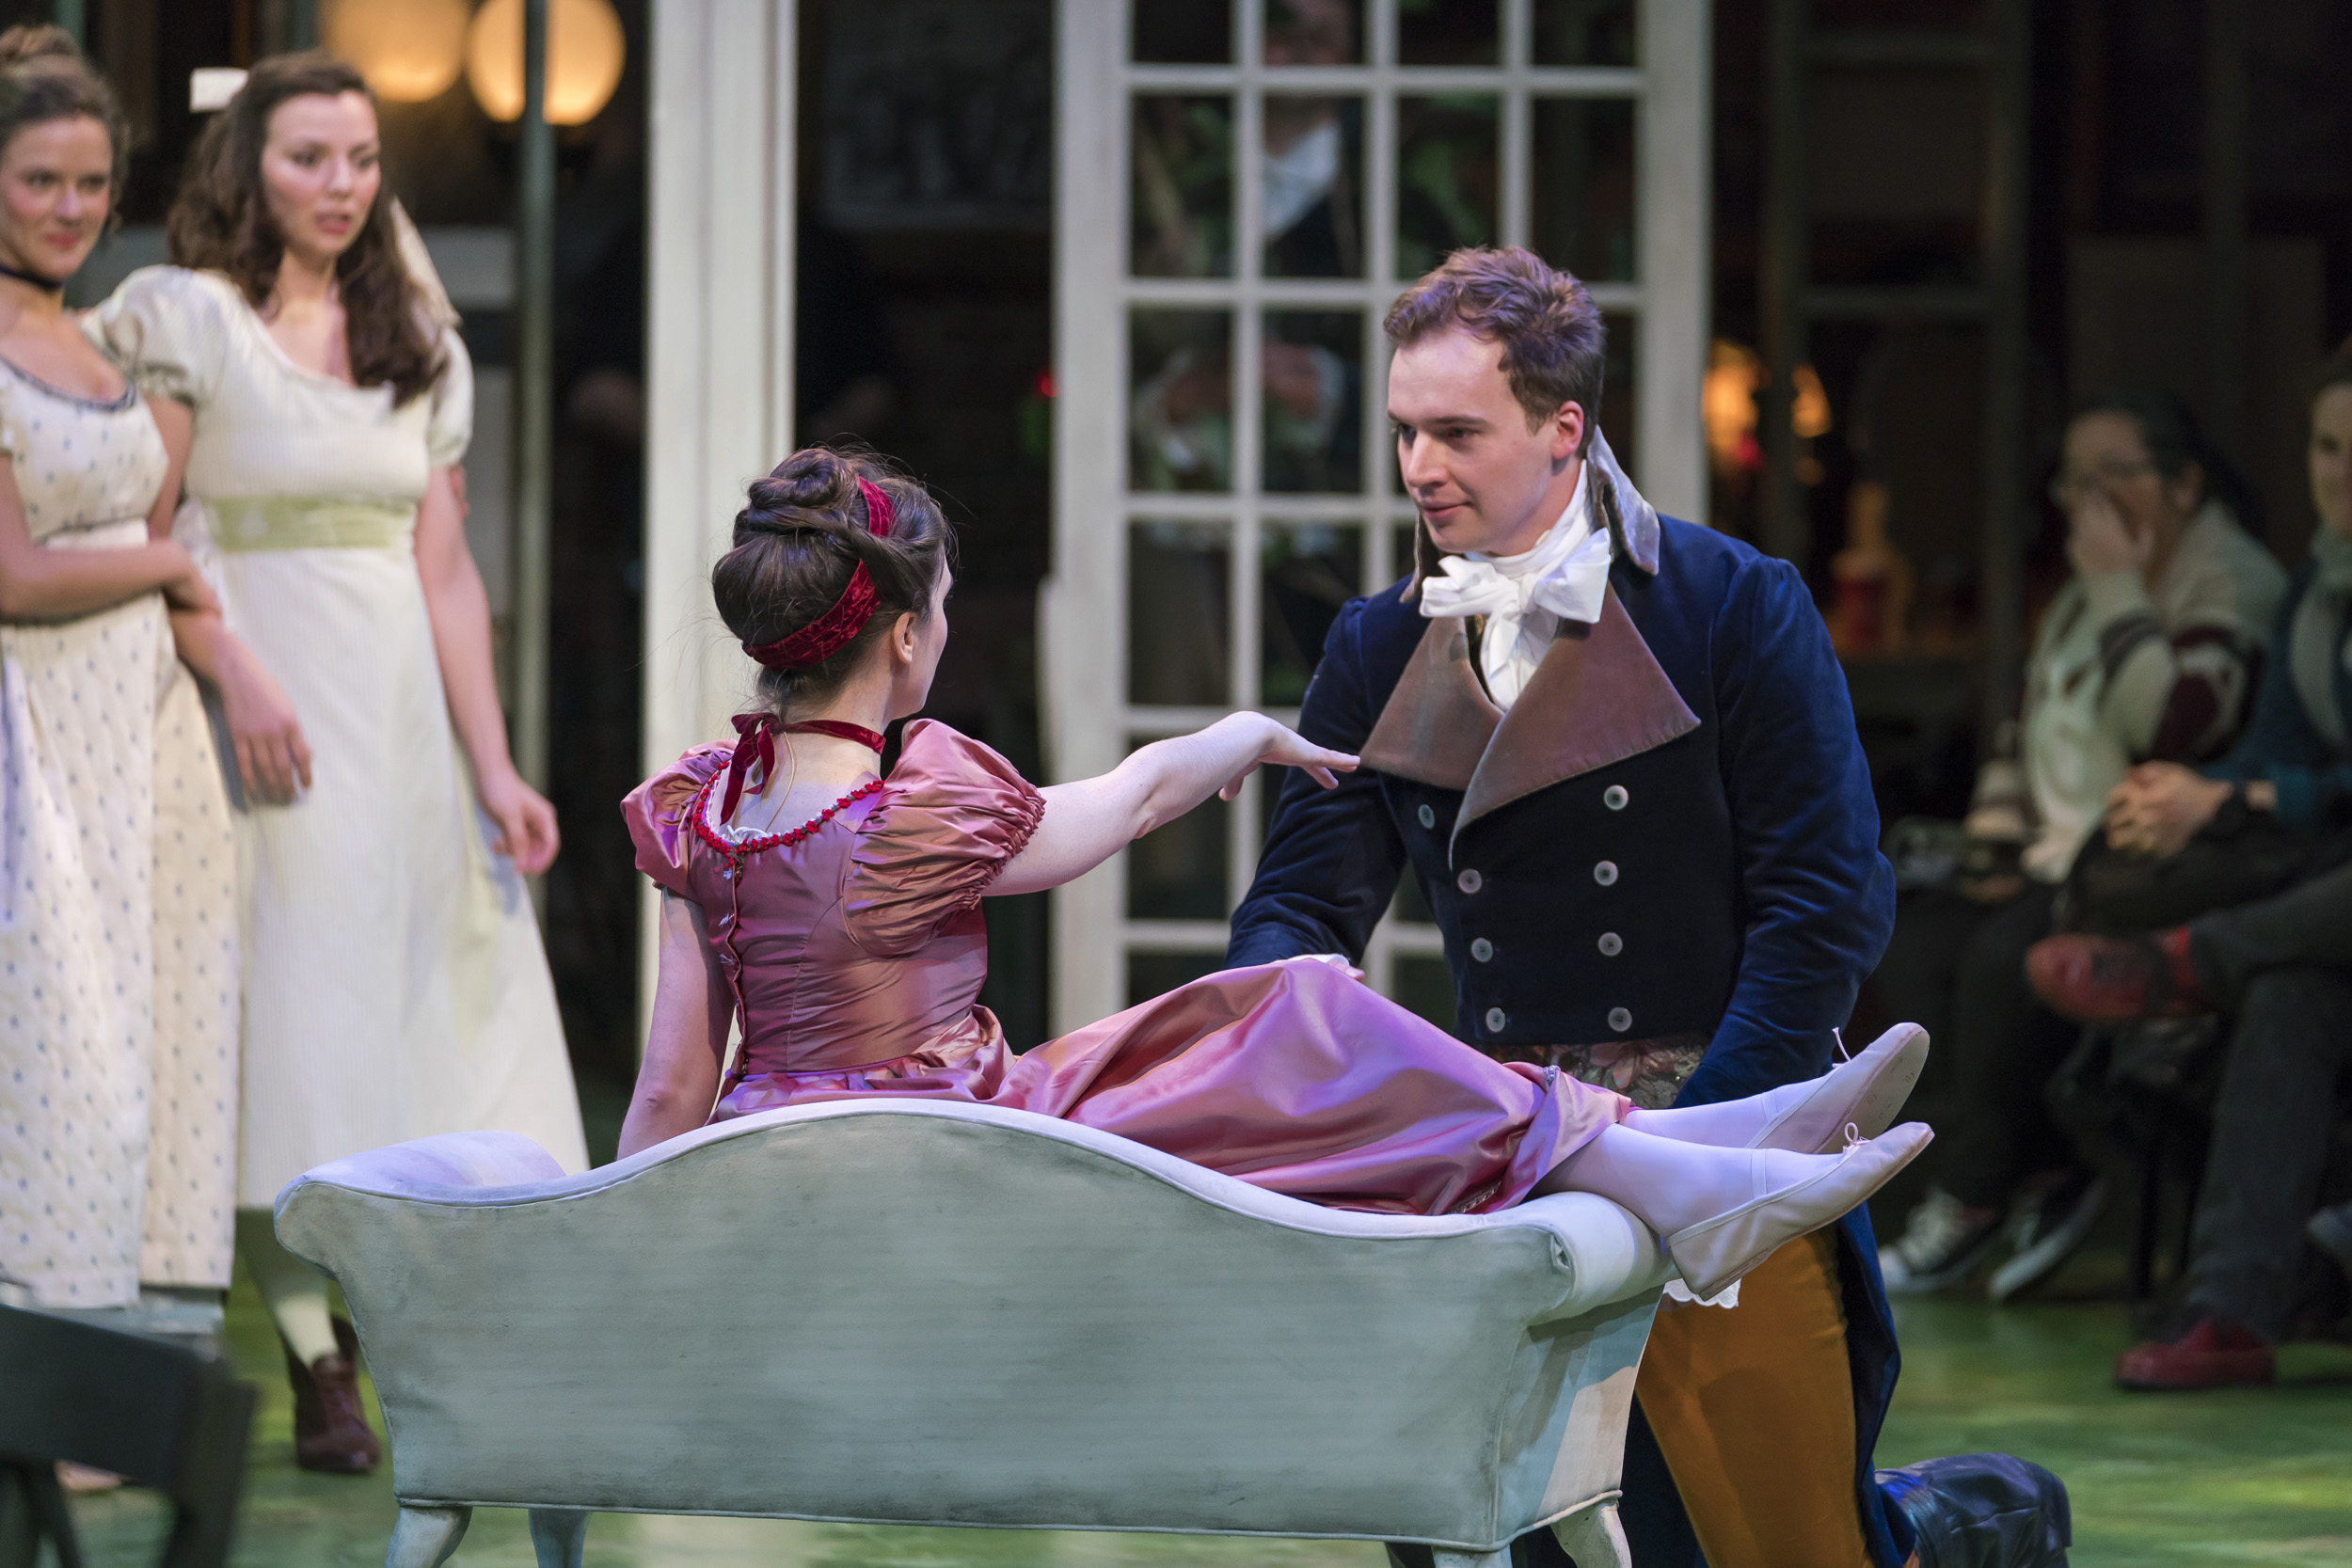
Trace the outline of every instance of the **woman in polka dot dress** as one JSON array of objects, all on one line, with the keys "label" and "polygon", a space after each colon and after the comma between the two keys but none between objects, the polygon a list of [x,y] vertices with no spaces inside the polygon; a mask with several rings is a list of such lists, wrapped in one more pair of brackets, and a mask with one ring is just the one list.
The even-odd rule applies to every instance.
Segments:
[{"label": "woman in polka dot dress", "polygon": [[130,383],[86,341],[61,293],[102,232],[120,177],[125,128],[109,92],[56,28],[16,28],[0,37],[0,1298],[44,1308],[115,1308],[140,1302],[143,1286],[215,1292],[230,1282],[236,1145],[236,975],[233,844],[219,767],[193,682],[176,657],[168,615],[218,613],[188,553],[167,539],[167,454],[152,415]]}]

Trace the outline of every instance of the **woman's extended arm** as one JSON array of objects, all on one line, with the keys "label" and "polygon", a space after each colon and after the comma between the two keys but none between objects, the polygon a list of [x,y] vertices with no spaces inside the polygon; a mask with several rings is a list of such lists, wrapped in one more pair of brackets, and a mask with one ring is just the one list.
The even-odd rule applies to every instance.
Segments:
[{"label": "woman's extended arm", "polygon": [[621,1158],[699,1127],[708,1118],[716,1094],[732,1016],[731,995],[707,940],[702,911],[693,902],[665,891],[661,898],[658,977],[645,1052],[617,1147]]},{"label": "woman's extended arm", "polygon": [[1044,788],[1045,812],[1033,837],[989,890],[994,895],[1024,894],[1061,885],[1094,868],[1131,841],[1190,811],[1214,792],[1230,800],[1245,777],[1263,763],[1302,767],[1327,789],[1335,785],[1335,772],[1354,770],[1358,758],[1312,745],[1263,714],[1235,713],[1201,731],[1143,746],[1106,775]]},{"label": "woman's extended arm", "polygon": [[518,870],[531,875],[545,870],[558,852],[559,837],[554,808],[521,779],[512,760],[495,685],[487,596],[463,531],[464,512],[453,469],[436,469],[417,513],[416,551],[449,709],[458,736],[471,763],[477,797],[501,832],[495,848],[512,857]]},{"label": "woman's extended arm", "polygon": [[64,620],[100,610],[161,589],[172,606],[192,609],[215,608],[215,602],[186,551],[167,540],[124,549],[49,549],[36,544],[31,537],[11,461],[0,455],[0,619],[11,621]]}]

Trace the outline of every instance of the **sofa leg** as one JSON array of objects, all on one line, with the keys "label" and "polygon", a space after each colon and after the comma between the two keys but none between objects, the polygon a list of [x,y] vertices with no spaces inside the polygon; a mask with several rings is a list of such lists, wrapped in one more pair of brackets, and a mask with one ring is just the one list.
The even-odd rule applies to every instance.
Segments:
[{"label": "sofa leg", "polygon": [[1619,1517],[1615,1501],[1604,1501],[1554,1523],[1554,1536],[1577,1568],[1632,1568],[1629,1549]]},{"label": "sofa leg", "polygon": [[396,1521],[386,1558],[386,1568],[439,1568],[453,1553],[469,1528],[472,1508],[403,1505]]},{"label": "sofa leg", "polygon": [[538,1568],[582,1568],[585,1535],[589,1515],[586,1510],[557,1508],[533,1508],[529,1511],[530,1532],[533,1544]]}]

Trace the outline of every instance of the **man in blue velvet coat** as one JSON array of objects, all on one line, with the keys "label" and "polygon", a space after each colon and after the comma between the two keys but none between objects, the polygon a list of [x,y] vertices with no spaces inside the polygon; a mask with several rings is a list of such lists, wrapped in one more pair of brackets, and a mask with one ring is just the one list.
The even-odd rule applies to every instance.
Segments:
[{"label": "man in blue velvet coat", "polygon": [[[1603,326],[1582,286],[1523,250],[1459,252],[1402,297],[1387,323],[1395,348],[1389,401],[1404,481],[1421,511],[1414,576],[1342,610],[1306,699],[1299,730],[1364,762],[1333,791],[1286,784],[1226,957],[1235,966],[1325,951],[1359,956],[1408,867],[1436,912],[1455,987],[1457,1036],[1501,1057],[1550,1063],[1653,1104],[1722,1101],[1818,1075],[1891,928],[1895,894],[1844,681],[1809,594],[1793,568],[1704,528],[1659,516],[1629,483],[1588,417],[1600,394]],[[1624,1511],[1637,1562],[1685,1568],[1698,1544],[1715,1568],[1898,1568],[1913,1533],[1873,1478],[1871,1455],[1899,1362],[1866,1212],[1786,1249],[1741,1282],[1737,1307],[1666,1303],[1641,1370]]]}]

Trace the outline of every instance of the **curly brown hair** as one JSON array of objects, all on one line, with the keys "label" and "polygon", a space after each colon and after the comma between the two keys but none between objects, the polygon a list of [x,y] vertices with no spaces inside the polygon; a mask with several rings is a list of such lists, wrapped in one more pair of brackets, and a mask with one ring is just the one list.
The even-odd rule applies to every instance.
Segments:
[{"label": "curly brown hair", "polygon": [[[931,591],[943,568],[953,565],[954,535],[936,501],[919,483],[895,473],[878,457],[815,447],[797,451],[748,488],[747,503],[735,518],[732,547],[714,566],[711,580],[716,610],[734,636],[748,647],[776,641],[806,626],[839,599],[857,565],[866,565],[880,603],[852,641],[817,664],[788,669],[763,669],[757,689],[762,701],[781,718],[834,695],[902,612],[929,619]],[[894,523],[887,538],[874,536],[857,482],[862,478],[881,488],[890,501]]]},{"label": "curly brown hair", "polygon": [[[192,155],[166,227],[169,259],[175,265],[224,273],[258,310],[274,290],[285,246],[269,216],[260,164],[271,119],[278,106],[297,96],[361,94],[374,106],[375,98],[358,71],[321,51],[265,57],[252,68],[243,87],[206,129]],[[337,258],[336,275],[354,380],[361,386],[390,384],[396,404],[405,404],[432,386],[443,368],[443,355],[422,296],[399,254],[389,181],[385,180],[354,242]]]},{"label": "curly brown hair", "polygon": [[113,160],[105,231],[112,232],[120,223],[119,201],[124,186],[131,138],[128,123],[109,85],[89,65],[70,33],[53,24],[14,25],[0,33],[0,150],[23,128],[61,119],[89,118],[100,121],[108,135]]},{"label": "curly brown hair", "polygon": [[1584,411],[1587,449],[1597,424],[1605,364],[1606,326],[1582,284],[1570,274],[1550,267],[1529,249],[1470,247],[1455,250],[1397,299],[1382,324],[1391,344],[1399,348],[1453,326],[1503,346],[1499,367],[1534,429],[1540,428],[1565,403],[1575,403]]}]

